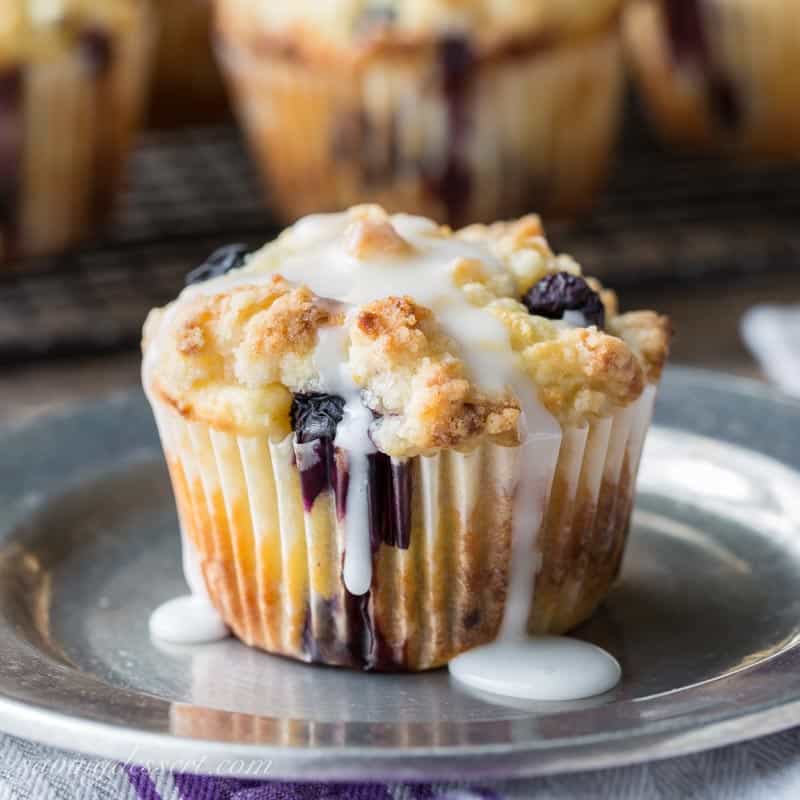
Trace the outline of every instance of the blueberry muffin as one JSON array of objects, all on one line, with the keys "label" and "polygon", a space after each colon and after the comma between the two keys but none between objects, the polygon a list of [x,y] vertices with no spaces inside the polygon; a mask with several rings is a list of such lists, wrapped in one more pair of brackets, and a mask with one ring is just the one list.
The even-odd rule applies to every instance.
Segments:
[{"label": "blueberry muffin", "polygon": [[669,142],[690,147],[759,156],[788,157],[800,155],[800,92],[796,77],[800,72],[800,4],[791,0],[633,0],[625,14],[625,37],[644,103],[657,131]]},{"label": "blueberry muffin", "polygon": [[552,214],[574,212],[589,205],[605,174],[616,131],[621,84],[618,0],[528,0],[522,3],[481,0],[300,0],[290,3],[262,3],[257,0],[217,0],[219,52],[242,123],[267,182],[269,199],[283,218],[290,220],[311,212],[340,210],[358,202],[379,202],[391,211],[413,211],[457,225],[519,215],[535,207]]},{"label": "blueberry muffin", "polygon": [[668,321],[650,310],[620,314],[615,294],[583,275],[574,259],[551,252],[537,217],[455,231],[426,219],[363,205],[342,213],[307,217],[252,256],[242,246],[225,247],[189,276],[189,285],[171,305],[151,312],[145,326],[143,382],[156,416],[178,504],[184,539],[210,601],[243,642],[298,659],[375,670],[422,670],[442,665],[461,652],[494,639],[513,604],[529,632],[564,632],[590,616],[617,575],[627,533],[638,463],[670,337]]},{"label": "blueberry muffin", "polygon": [[56,3],[39,0],[4,0],[0,9],[0,261],[63,250],[92,232],[107,219],[138,122],[146,88],[152,31],[148,8],[144,0],[60,0]]},{"label": "blueberry muffin", "polygon": [[230,115],[225,88],[213,52],[211,37],[212,0],[159,0],[154,5],[158,21],[158,36],[150,108],[150,123],[158,127],[177,127],[195,124],[211,124],[226,120]]}]

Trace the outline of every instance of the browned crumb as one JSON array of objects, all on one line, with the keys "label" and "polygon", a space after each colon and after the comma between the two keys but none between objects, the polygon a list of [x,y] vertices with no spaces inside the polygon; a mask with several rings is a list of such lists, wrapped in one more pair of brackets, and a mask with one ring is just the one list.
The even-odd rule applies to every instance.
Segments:
[{"label": "browned crumb", "polygon": [[364,260],[371,257],[410,255],[413,251],[412,246],[404,239],[398,233],[389,220],[358,219],[351,223],[345,233],[345,249],[352,255],[360,260]]},{"label": "browned crumb", "polygon": [[611,319],[609,327],[639,353],[645,363],[648,380],[655,383],[659,380],[670,351],[670,344],[673,333],[670,318],[648,310],[629,312]]}]

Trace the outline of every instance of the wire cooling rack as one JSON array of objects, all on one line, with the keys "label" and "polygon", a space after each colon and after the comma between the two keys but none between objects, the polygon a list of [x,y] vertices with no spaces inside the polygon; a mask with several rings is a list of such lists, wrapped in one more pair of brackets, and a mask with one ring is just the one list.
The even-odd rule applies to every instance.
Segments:
[{"label": "wire cooling rack", "polygon": [[[257,178],[237,132],[228,127],[148,135],[132,159],[130,187],[121,202],[117,221],[106,236],[89,247],[60,257],[11,266],[0,279],[0,362],[5,363],[47,355],[101,352],[136,346],[146,311],[171,299],[182,286],[184,275],[219,244],[236,241],[259,245],[277,232],[263,205]],[[800,268],[800,166],[751,164],[734,166],[721,160],[665,153],[636,124],[628,130],[607,191],[592,214],[576,223],[549,225],[550,238],[559,249],[573,253],[588,271],[618,286],[651,283],[655,292],[659,284],[697,281]]]}]

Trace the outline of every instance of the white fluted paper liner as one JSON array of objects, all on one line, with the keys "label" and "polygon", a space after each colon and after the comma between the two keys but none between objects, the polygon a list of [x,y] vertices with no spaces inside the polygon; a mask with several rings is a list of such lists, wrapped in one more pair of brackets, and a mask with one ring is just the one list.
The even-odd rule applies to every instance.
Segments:
[{"label": "white fluted paper liner", "polygon": [[[587,206],[605,175],[616,135],[623,78],[618,32],[610,29],[578,42],[566,42],[478,62],[464,78],[465,101],[449,100],[440,87],[440,66],[435,48],[424,46],[402,55],[375,56],[356,68],[346,59],[331,65],[307,64],[264,49],[254,54],[245,43],[225,38],[219,52],[241,122],[268,185],[270,201],[287,220],[311,213],[343,209],[364,202],[378,202],[390,211],[421,214],[453,225],[522,215],[533,206],[543,211],[567,213]],[[457,122],[450,102],[464,105]],[[440,186],[449,174],[458,186]]]},{"label": "white fluted paper liner", "polygon": [[[393,464],[406,470],[410,488],[410,538],[406,549],[382,543],[374,554],[372,589],[362,597],[350,596],[343,585],[344,533],[333,490],[322,491],[306,511],[297,463],[299,448],[292,435],[279,442],[214,430],[205,424],[188,421],[158,400],[154,407],[177,499],[185,543],[197,551],[188,561],[202,576],[208,596],[228,624],[245,643],[304,660],[378,669],[424,669],[443,664],[460,652],[495,638],[502,623],[509,582],[514,498],[522,449],[486,444],[468,453],[450,451]],[[542,469],[537,478],[543,523],[535,537],[539,571],[529,582],[529,631],[564,632],[587,618],[602,599],[616,576],[624,546],[638,465],[655,398],[655,387],[649,387],[637,402],[608,419],[563,432],[556,469]]]}]

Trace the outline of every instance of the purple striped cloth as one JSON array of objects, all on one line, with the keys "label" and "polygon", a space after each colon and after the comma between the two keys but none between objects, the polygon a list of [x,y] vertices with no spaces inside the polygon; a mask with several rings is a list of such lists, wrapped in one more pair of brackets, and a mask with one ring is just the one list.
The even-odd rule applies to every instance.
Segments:
[{"label": "purple striped cloth", "polygon": [[220,777],[179,774],[170,776],[175,791],[167,798],[163,797],[152,775],[144,767],[126,766],[125,771],[140,800],[501,800],[501,796],[492,790],[476,787],[435,786],[431,784],[389,784],[366,783],[361,784],[293,783],[274,781],[252,781]]},{"label": "purple striped cloth", "polygon": [[561,800],[597,800],[602,797],[617,800],[732,800],[794,800],[800,796],[800,727],[785,732],[731,747],[645,764],[597,771],[476,785],[359,783],[355,784],[291,783],[274,780],[245,781],[228,777],[184,774],[126,763],[97,759],[63,752],[12,737],[0,735],[0,800],[214,800]]}]

